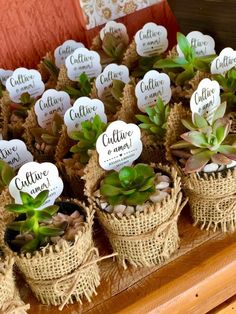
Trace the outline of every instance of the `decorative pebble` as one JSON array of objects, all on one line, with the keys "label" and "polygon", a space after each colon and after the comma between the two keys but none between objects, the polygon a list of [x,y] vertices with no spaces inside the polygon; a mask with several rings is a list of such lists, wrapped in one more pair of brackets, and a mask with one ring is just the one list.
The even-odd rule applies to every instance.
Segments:
[{"label": "decorative pebble", "polygon": [[161,182],[170,182],[170,178],[168,176],[164,175],[160,175],[159,177],[158,175],[158,181]]},{"label": "decorative pebble", "polygon": [[236,166],[236,161],[233,160],[230,164],[226,165],[227,168],[231,168]]},{"label": "decorative pebble", "polygon": [[111,213],[113,212],[113,206],[112,205],[108,205],[105,209],[106,212]]},{"label": "decorative pebble", "polygon": [[124,214],[129,215],[133,214],[135,211],[133,206],[127,206],[124,212]]},{"label": "decorative pebble", "polygon": [[137,205],[136,207],[136,211],[143,212],[146,205]]},{"label": "decorative pebble", "polygon": [[203,169],[203,172],[216,172],[218,170],[219,166],[218,164],[214,163],[209,163],[211,164],[207,164]]},{"label": "decorative pebble", "polygon": [[156,191],[155,193],[150,196],[150,200],[154,203],[161,202],[164,198],[168,196],[168,193],[163,191]]},{"label": "decorative pebble", "polygon": [[100,205],[103,210],[108,206],[108,203],[104,202],[106,203],[101,203]]},{"label": "decorative pebble", "polygon": [[123,215],[123,213],[126,208],[126,206],[121,204],[117,205],[115,205],[114,208],[114,213],[122,213]]},{"label": "decorative pebble", "polygon": [[163,182],[165,181],[161,182],[160,181],[157,185],[156,183],[156,189],[164,189],[168,187],[169,187],[169,182]]},{"label": "decorative pebble", "polygon": [[221,165],[218,169],[218,171],[221,171],[225,169],[227,167],[225,165]]},{"label": "decorative pebble", "polygon": [[166,192],[169,194],[171,193],[171,189],[172,188],[168,187],[166,188],[161,191]]}]

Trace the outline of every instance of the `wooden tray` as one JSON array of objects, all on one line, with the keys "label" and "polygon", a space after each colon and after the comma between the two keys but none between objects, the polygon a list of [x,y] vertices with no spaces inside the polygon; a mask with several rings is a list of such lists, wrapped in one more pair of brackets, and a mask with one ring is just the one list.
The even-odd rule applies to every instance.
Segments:
[{"label": "wooden tray", "polygon": [[[130,267],[126,271],[111,259],[100,262],[101,272],[101,284],[97,290],[98,295],[93,297],[92,302],[88,303],[85,299],[83,306],[76,304],[66,306],[61,313],[70,314],[88,313],[93,314],[112,314],[116,313],[131,314],[160,313],[169,314],[173,314],[177,313],[182,314],[203,314],[214,308],[236,294],[236,233],[229,235],[223,235],[219,232],[215,233],[200,230],[200,229],[191,225],[191,221],[186,213],[180,217],[179,226],[181,240],[181,244],[179,249],[168,263],[160,267],[144,268],[143,269]],[[28,314],[45,314],[49,313],[53,314],[60,313],[56,307],[45,306],[38,303],[23,280],[18,280],[21,295],[24,301],[31,303],[31,308]],[[105,239],[103,231],[98,227],[96,227],[95,236],[101,255],[104,255],[111,252],[107,239]]]}]

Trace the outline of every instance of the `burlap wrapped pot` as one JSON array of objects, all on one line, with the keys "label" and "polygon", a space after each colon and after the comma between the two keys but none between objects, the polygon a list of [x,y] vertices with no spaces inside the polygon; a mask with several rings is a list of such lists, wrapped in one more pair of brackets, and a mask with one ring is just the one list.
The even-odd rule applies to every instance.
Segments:
[{"label": "burlap wrapped pot", "polygon": [[134,39],[130,44],[125,52],[123,59],[122,64],[126,66],[130,69],[133,69],[137,64],[140,57],[137,52],[136,49],[136,44]]},{"label": "burlap wrapped pot", "polygon": [[60,69],[57,82],[56,89],[60,91],[61,90],[65,90],[63,89],[67,86],[71,86],[74,87],[76,84],[77,83],[73,81],[68,78],[67,74],[67,70],[65,65],[64,65],[60,67]]},{"label": "burlap wrapped pot", "polygon": [[37,66],[37,68],[41,75],[42,79],[45,84],[46,89],[55,88],[57,83],[57,79],[56,75],[52,75],[43,62],[43,59],[45,59],[54,64],[55,64],[55,62],[54,53],[51,51],[47,53],[46,54]]},{"label": "burlap wrapped pot", "polygon": [[56,148],[55,155],[56,164],[58,168],[64,183],[65,192],[67,195],[71,195],[80,199],[84,199],[84,192],[83,194],[84,186],[84,182],[81,178],[83,173],[84,166],[79,163],[76,159],[70,158],[70,162],[65,162],[66,157],[69,152],[71,147],[76,143],[67,136],[67,129],[64,125],[62,129],[61,135]]},{"label": "burlap wrapped pot", "polygon": [[143,213],[137,212],[133,215],[119,218],[114,215],[101,210],[97,204],[97,200],[93,193],[99,188],[100,183],[106,173],[98,165],[98,156],[94,153],[88,165],[85,170],[85,174],[84,179],[86,180],[85,189],[86,194],[96,210],[99,219],[109,239],[114,251],[118,253],[118,261],[126,268],[126,261],[135,266],[150,266],[162,263],[178,248],[179,242],[177,223],[178,217],[184,204],[181,205],[182,195],[180,191],[180,179],[177,175],[176,171],[165,166],[158,165],[158,168],[169,174],[173,184],[170,195],[160,203],[147,203]]},{"label": "burlap wrapped pot", "polygon": [[29,309],[29,305],[25,305],[23,301],[20,298],[18,292],[16,288],[14,278],[13,271],[14,257],[10,256],[1,257],[1,250],[0,253],[0,284],[1,282],[0,289],[0,314],[24,314],[28,312],[25,312]]},{"label": "burlap wrapped pot", "polygon": [[39,150],[37,147],[37,143],[38,145],[40,144],[36,142],[35,138],[31,132],[31,129],[40,127],[38,124],[36,115],[33,107],[32,109],[28,111],[28,116],[25,121],[24,126],[24,132],[22,136],[25,142],[28,149],[33,155],[35,160],[39,162],[54,162],[55,158],[55,154],[56,146],[50,146],[50,149],[46,150],[46,144],[45,146],[45,150]]},{"label": "burlap wrapped pot", "polygon": [[47,305],[60,305],[59,310],[62,310],[65,305],[76,301],[81,303],[84,296],[89,302],[93,294],[96,294],[96,289],[100,283],[99,269],[97,263],[100,260],[97,248],[94,245],[92,235],[93,213],[90,208],[86,208],[83,204],[74,199],[69,201],[84,207],[87,217],[83,228],[76,234],[74,243],[61,239],[56,245],[49,245],[33,253],[23,253],[15,255],[15,261],[18,268],[24,275],[25,279],[39,301]]},{"label": "burlap wrapped pot", "polygon": [[224,232],[230,231],[231,232],[236,230],[236,168],[214,173],[199,173],[185,174],[179,165],[178,162],[171,153],[170,146],[175,143],[180,139],[180,135],[187,131],[180,120],[191,116],[190,111],[185,108],[180,104],[173,107],[168,118],[166,140],[166,157],[176,168],[182,179],[182,186],[185,193],[189,199],[191,214],[195,225],[199,224],[202,228],[215,230],[219,229]]}]

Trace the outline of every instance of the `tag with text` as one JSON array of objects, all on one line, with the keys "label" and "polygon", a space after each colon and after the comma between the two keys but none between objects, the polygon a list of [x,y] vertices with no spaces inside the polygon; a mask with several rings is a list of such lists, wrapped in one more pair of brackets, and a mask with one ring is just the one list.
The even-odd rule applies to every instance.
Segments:
[{"label": "tag with text", "polygon": [[101,40],[103,40],[106,33],[110,33],[114,35],[114,36],[118,38],[122,38],[128,45],[129,39],[126,27],[124,24],[115,22],[116,21],[108,21],[105,26],[100,30],[100,36]]},{"label": "tag with text", "polygon": [[58,91],[54,89],[50,89],[45,92],[44,93],[40,99],[35,103],[35,105],[34,109],[37,116],[38,124],[43,128],[49,128],[51,125],[53,119],[54,113],[58,113],[63,119],[65,113],[71,106],[70,101],[70,97],[66,92],[62,91]]},{"label": "tag with text", "polygon": [[139,81],[135,88],[135,94],[137,98],[137,104],[140,111],[145,112],[145,108],[148,107],[153,106],[156,102],[158,97],[160,96],[164,103],[165,104],[169,103],[172,94],[170,84],[170,79],[168,75],[164,73],[159,73],[158,71],[152,70],[148,72],[147,72],[142,80]]},{"label": "tag with text", "polygon": [[136,33],[135,37],[134,37],[136,45],[136,50],[138,54],[139,55],[145,57],[150,57],[156,55],[158,55],[166,51],[167,47],[168,49],[167,29],[164,27],[151,22],[144,25],[144,27]]},{"label": "tag with text", "polygon": [[69,78],[73,81],[77,81],[78,78],[80,74],[85,73],[86,73],[88,77],[92,78],[96,77],[101,73],[102,69],[102,67],[100,61],[100,57],[98,53],[94,51],[89,50],[86,48],[77,48],[73,53],[67,57],[65,63],[67,70],[67,74]]},{"label": "tag with text", "polygon": [[8,141],[4,140],[0,140],[0,159],[6,162],[7,163],[15,170],[19,169],[21,166],[28,162],[29,162],[33,161],[33,157],[31,153],[28,151],[26,146],[24,142],[20,140],[16,139],[15,139]]},{"label": "tag with text", "polygon": [[72,131],[81,129],[81,122],[89,120],[91,120],[96,116],[94,115],[99,115],[101,120],[105,123],[107,123],[107,119],[103,102],[97,99],[91,99],[87,97],[81,97],[76,100],[71,108],[67,110],[64,116],[64,120],[66,127],[67,125],[67,130],[68,136]]},{"label": "tag with text", "polygon": [[223,49],[218,57],[217,57],[212,61],[211,68],[211,73],[214,74],[224,74],[231,69],[235,67],[236,67],[236,50],[232,50],[234,49],[228,47],[228,48]]},{"label": "tag with text", "polygon": [[96,148],[99,155],[99,163],[102,168],[106,170],[114,170],[118,171],[125,166],[129,166],[141,155],[142,149],[141,135],[140,128],[136,125],[131,123],[129,124],[119,120],[110,124],[105,132],[100,135],[96,143]]},{"label": "tag with text", "polygon": [[113,63],[106,66],[103,71],[96,79],[95,84],[97,89],[98,95],[98,97],[102,97],[103,94],[106,88],[112,85],[112,81],[115,80],[119,80],[125,82],[123,83],[128,83],[129,81],[129,70],[126,66],[122,65],[118,65],[114,63]]},{"label": "tag with text", "polygon": [[74,52],[77,48],[81,48],[84,47],[84,44],[73,40],[67,40],[61,45],[56,48],[54,52],[55,62],[56,65],[59,69],[63,64],[64,66],[65,62],[66,58]]},{"label": "tag with text", "polygon": [[212,122],[214,113],[221,103],[220,94],[220,87],[218,82],[216,81],[211,81],[211,80],[207,78],[202,80],[199,84],[197,89],[193,94],[190,101],[190,107],[193,114],[197,113],[202,116],[211,124]]},{"label": "tag with text", "polygon": [[43,205],[37,209],[39,210],[54,204],[56,198],[60,196],[63,190],[63,184],[62,180],[59,176],[58,169],[54,164],[46,162],[44,163],[30,162],[23,165],[19,170],[18,174],[11,181],[9,185],[9,191],[11,195],[15,200],[16,204],[22,204],[20,196],[20,191],[25,192],[29,194],[34,198],[41,192],[45,190],[49,190],[49,195],[47,199]]},{"label": "tag with text", "polygon": [[3,85],[6,86],[6,82],[8,78],[12,76],[13,72],[12,70],[8,70],[0,69],[0,80]]},{"label": "tag with text", "polygon": [[6,84],[6,88],[9,93],[11,100],[17,103],[18,103],[20,102],[19,97],[24,93],[29,93],[31,97],[35,98],[43,93],[45,89],[45,86],[42,80],[41,75],[38,71],[34,70],[29,70],[25,68],[18,68],[13,72],[12,76],[7,79]]},{"label": "tag with text", "polygon": [[[212,55],[216,53],[215,50],[215,43],[214,39],[210,36],[209,35],[205,35],[202,33],[198,31],[191,31],[186,37],[191,46],[192,47],[193,47],[195,51],[197,56],[203,56]],[[180,57],[182,57],[184,56],[178,45],[177,46],[177,51]]]}]

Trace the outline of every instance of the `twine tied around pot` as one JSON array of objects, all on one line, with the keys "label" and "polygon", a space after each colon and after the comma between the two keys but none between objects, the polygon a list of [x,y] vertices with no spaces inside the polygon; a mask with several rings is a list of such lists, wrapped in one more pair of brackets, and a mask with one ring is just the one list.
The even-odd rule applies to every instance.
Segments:
[{"label": "twine tied around pot", "polygon": [[[134,241],[143,240],[153,238],[157,241],[161,243],[159,244],[164,246],[162,248],[162,253],[159,255],[165,259],[169,257],[168,248],[167,250],[168,243],[170,236],[170,234],[173,224],[176,224],[180,213],[188,201],[188,198],[186,198],[181,205],[182,195],[183,194],[179,193],[178,198],[176,204],[175,210],[168,220],[159,225],[151,231],[137,235],[120,235],[116,234],[104,226],[108,235],[112,243],[112,240]],[[165,232],[165,234],[164,239],[158,236],[164,232]],[[123,265],[125,269],[127,268],[125,262],[126,261],[123,261]]]},{"label": "twine tied around pot", "polygon": [[[78,268],[71,273],[58,279],[46,280],[41,280],[27,279],[27,280],[30,284],[37,285],[48,285],[53,286],[54,291],[58,296],[59,297],[64,298],[64,302],[60,305],[59,310],[62,311],[64,307],[67,303],[68,301],[75,291],[79,282],[81,273],[87,268],[105,259],[107,259],[113,257],[117,255],[117,253],[114,253],[103,257],[99,257],[99,253],[97,247],[93,247],[88,250],[82,263]],[[62,283],[65,281],[69,281],[70,280],[71,282],[71,286],[65,291],[60,287],[63,287]],[[91,302],[91,300],[87,294],[85,292],[85,295],[89,302]],[[96,256],[95,260],[93,257]],[[96,294],[96,291],[93,292]]]},{"label": "twine tied around pot", "polygon": [[24,304],[22,300],[19,297],[17,293],[15,293],[14,298],[10,301],[5,302],[0,310],[0,314],[15,314],[26,313],[26,311],[30,309],[30,305],[28,304]]}]

